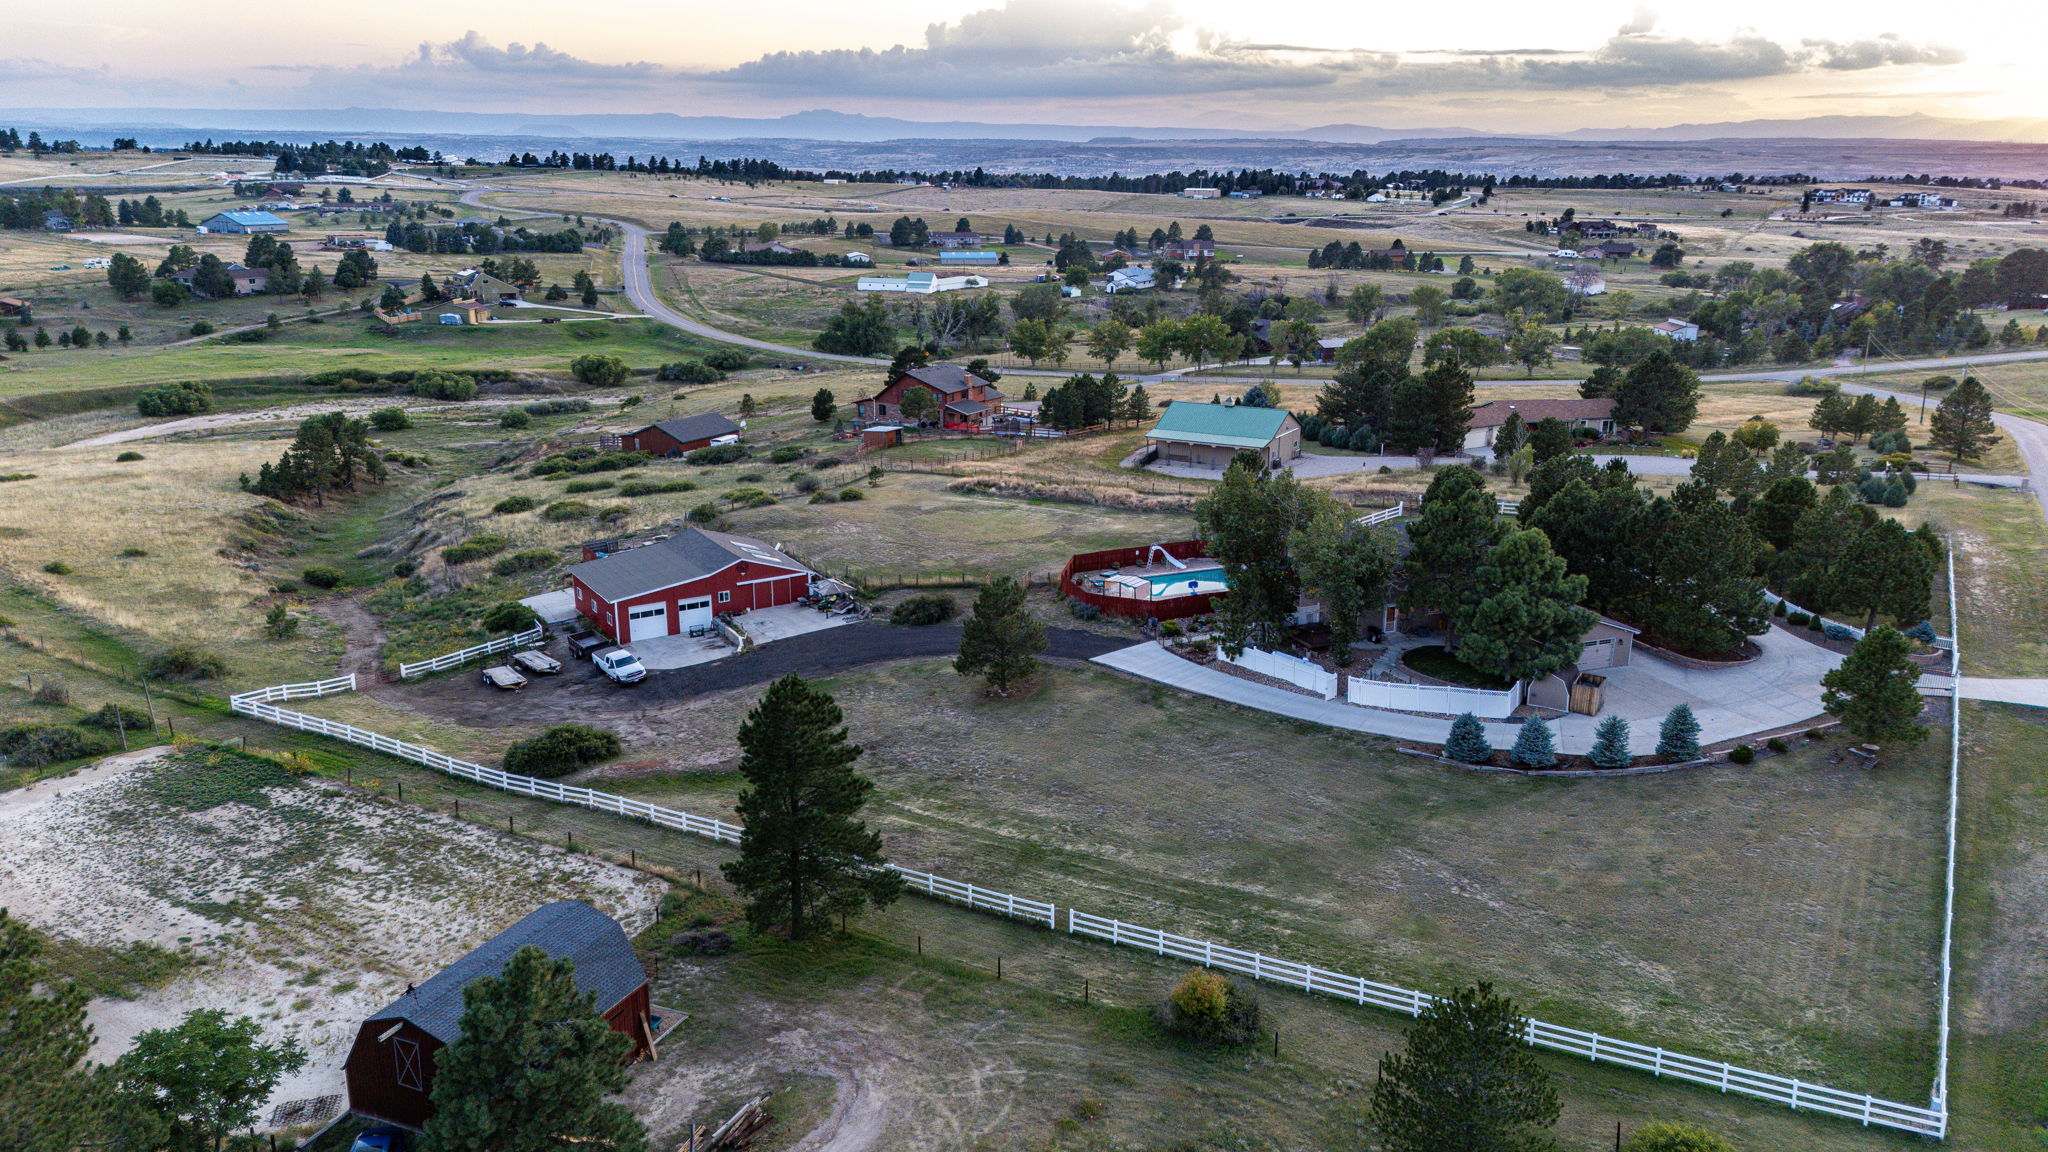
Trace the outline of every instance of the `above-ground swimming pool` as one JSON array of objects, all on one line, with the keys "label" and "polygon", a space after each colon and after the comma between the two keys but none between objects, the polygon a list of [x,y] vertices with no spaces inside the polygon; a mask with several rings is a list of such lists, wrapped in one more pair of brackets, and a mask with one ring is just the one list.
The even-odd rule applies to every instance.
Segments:
[{"label": "above-ground swimming pool", "polygon": [[1192,569],[1161,573],[1150,573],[1145,577],[1151,586],[1151,595],[1155,598],[1171,595],[1191,595],[1224,591],[1228,588],[1221,568]]}]

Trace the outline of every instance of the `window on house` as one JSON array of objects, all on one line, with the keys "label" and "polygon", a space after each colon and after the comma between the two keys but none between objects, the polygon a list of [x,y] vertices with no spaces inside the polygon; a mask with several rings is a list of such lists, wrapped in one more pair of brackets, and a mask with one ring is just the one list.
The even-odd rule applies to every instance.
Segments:
[{"label": "window on house", "polygon": [[731,595],[730,591],[720,591],[717,595],[717,599],[719,603],[725,603],[730,601]]}]

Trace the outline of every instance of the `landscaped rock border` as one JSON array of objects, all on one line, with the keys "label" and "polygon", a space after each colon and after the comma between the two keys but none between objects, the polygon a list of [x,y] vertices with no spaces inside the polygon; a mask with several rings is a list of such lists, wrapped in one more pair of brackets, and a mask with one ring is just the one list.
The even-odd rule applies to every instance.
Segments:
[{"label": "landscaped rock border", "polygon": [[1738,667],[1754,662],[1762,656],[1762,648],[1753,641],[1745,638],[1739,651],[1741,655],[1733,660],[1711,660],[1687,656],[1655,646],[1639,636],[1634,639],[1634,647],[1648,652],[1666,661],[1687,669],[1713,671]]}]

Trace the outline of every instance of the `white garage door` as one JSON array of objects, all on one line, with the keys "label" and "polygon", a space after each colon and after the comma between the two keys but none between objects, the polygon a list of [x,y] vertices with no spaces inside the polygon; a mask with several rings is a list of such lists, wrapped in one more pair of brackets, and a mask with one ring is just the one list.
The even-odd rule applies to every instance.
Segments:
[{"label": "white garage door", "polygon": [[668,608],[665,603],[630,610],[628,614],[628,642],[662,637],[670,634],[667,619]]},{"label": "white garage door", "polygon": [[1585,642],[1577,664],[1582,671],[1613,667],[1618,640],[1611,638]]},{"label": "white garage door", "polygon": [[712,601],[707,598],[702,600],[684,601],[679,604],[679,631],[686,634],[694,630],[710,629],[713,625]]}]

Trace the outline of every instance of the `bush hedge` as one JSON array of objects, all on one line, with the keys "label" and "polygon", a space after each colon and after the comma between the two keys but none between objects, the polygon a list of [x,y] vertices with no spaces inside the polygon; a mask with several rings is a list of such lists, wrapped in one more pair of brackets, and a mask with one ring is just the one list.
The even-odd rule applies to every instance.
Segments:
[{"label": "bush hedge", "polygon": [[614,733],[586,725],[573,723],[551,727],[540,735],[508,746],[503,759],[504,771],[528,776],[551,779],[618,755],[622,749],[621,741]]},{"label": "bush hedge", "polygon": [[950,596],[934,594],[923,594],[914,596],[899,603],[892,609],[890,623],[908,626],[924,626],[942,623],[952,618],[958,609]]}]

